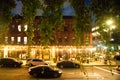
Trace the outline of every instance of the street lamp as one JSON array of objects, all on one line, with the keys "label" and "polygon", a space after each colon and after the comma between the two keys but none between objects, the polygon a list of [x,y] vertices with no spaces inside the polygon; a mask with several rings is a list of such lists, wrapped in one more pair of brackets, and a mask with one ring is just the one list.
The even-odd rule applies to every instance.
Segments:
[{"label": "street lamp", "polygon": [[110,19],[106,21],[107,27],[108,25],[108,29],[109,39],[108,37],[109,41],[114,39],[111,39],[112,30],[116,28],[115,24],[114,26],[114,21],[111,19]]},{"label": "street lamp", "polygon": [[111,20],[107,20],[106,23],[108,25],[112,25],[113,24],[113,20],[109,19]]}]

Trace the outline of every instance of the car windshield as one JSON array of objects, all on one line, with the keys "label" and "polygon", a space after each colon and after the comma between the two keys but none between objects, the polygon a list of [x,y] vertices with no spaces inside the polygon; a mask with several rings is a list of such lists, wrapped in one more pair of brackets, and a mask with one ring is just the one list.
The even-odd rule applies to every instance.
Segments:
[{"label": "car windshield", "polygon": [[15,61],[16,63],[18,60],[14,58],[9,58]]},{"label": "car windshield", "polygon": [[38,61],[42,62],[42,60],[40,59],[34,59],[31,61]]},{"label": "car windshield", "polygon": [[58,70],[58,68],[54,66],[49,66],[50,69],[54,70]]}]

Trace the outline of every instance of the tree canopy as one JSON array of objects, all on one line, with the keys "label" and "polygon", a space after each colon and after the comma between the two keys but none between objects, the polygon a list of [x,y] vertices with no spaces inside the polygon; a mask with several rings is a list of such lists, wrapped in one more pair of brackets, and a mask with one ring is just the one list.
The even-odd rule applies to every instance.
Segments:
[{"label": "tree canopy", "polygon": [[[73,6],[73,7],[75,11],[75,23],[74,28],[77,36],[76,37],[78,41],[76,42],[78,43],[83,43],[78,45],[84,45],[87,44],[83,41],[85,41],[84,34],[88,32],[89,34],[90,30],[91,23],[92,21],[91,20],[89,8],[87,5],[85,0],[79,0],[81,1],[77,0],[70,0],[71,6]],[[80,39],[80,42],[79,41]]]},{"label": "tree canopy", "polygon": [[39,31],[40,35],[45,39],[40,42],[45,45],[51,44],[50,43],[52,39],[53,41],[53,36],[52,35],[54,31],[54,27],[57,26],[59,28],[61,25],[63,21],[62,20],[62,13],[61,9],[64,2],[64,0],[43,0],[43,2],[44,2],[42,6],[43,6],[42,9],[44,13],[43,12],[43,16],[41,24],[39,28]]},{"label": "tree canopy", "polygon": [[119,15],[120,16],[119,10],[120,11],[119,9],[120,7],[119,3],[120,5],[120,1],[118,0],[91,0],[90,3],[90,10],[94,15],[96,18],[96,22],[95,20],[96,25],[100,27],[98,30],[99,32],[103,37],[103,39],[107,40],[107,42],[109,42],[108,38],[109,36],[109,32],[111,31],[107,32],[104,30],[109,27],[108,26],[108,25],[105,24],[108,19],[113,19],[114,21],[115,26],[116,24],[116,29],[113,31],[117,30],[118,33],[120,30],[119,31],[120,25],[119,27],[120,22],[119,24],[120,19]]},{"label": "tree canopy", "polygon": [[7,35],[8,28],[8,24],[9,25],[12,19],[12,15],[11,11],[14,7],[15,9],[16,4],[14,0],[0,0],[0,41],[1,39],[0,43],[4,44],[2,43],[4,43],[4,38],[2,37]]},{"label": "tree canopy", "polygon": [[[63,3],[66,1],[69,1],[75,12],[74,21],[74,27],[73,27],[77,35],[76,37],[79,43],[83,43],[83,44],[80,45],[84,45],[84,36],[84,32],[90,32],[90,26],[92,25],[92,21],[91,16],[95,15],[96,19],[95,23],[99,26],[101,26],[102,27],[98,30],[102,33],[100,34],[104,33],[103,28],[104,28],[103,24],[108,18],[113,17],[116,21],[117,24],[116,24],[118,28],[116,29],[120,29],[119,23],[120,19],[120,9],[119,11],[120,5],[119,6],[120,2],[119,0],[90,0],[90,4],[88,4],[87,5],[86,0],[20,0],[18,1],[22,1],[23,6],[22,9],[22,15],[26,21],[26,22],[29,26],[29,30],[28,30],[27,34],[31,36],[30,39],[31,41],[33,37],[35,36],[30,33],[33,33],[34,29],[33,24],[33,20],[34,20],[38,9],[42,9],[43,10],[42,21],[40,27],[38,28],[40,36],[41,36],[45,39],[44,40],[40,42],[43,43],[50,44],[50,40],[52,40],[53,39],[52,34],[54,31],[54,26],[59,25],[58,27],[59,29],[61,25],[61,23],[63,23],[62,17],[63,15],[61,9],[63,7]],[[9,24],[12,18],[11,10],[16,6],[15,0],[1,0],[0,3],[0,26],[2,26],[8,23]],[[79,41],[79,39],[81,39],[80,42]],[[0,30],[2,30],[1,28]],[[92,14],[94,15],[91,15]]]}]

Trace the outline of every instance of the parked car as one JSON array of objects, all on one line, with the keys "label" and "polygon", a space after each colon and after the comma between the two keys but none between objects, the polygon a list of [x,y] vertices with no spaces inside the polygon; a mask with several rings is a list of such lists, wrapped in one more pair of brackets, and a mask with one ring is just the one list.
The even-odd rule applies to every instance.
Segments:
[{"label": "parked car", "polygon": [[117,65],[116,68],[117,71],[120,71],[120,55],[118,54],[114,56],[114,60],[115,60]]},{"label": "parked car", "polygon": [[27,66],[31,66],[42,65],[49,65],[41,59],[35,59],[37,58],[33,59],[27,59],[26,64]]},{"label": "parked car", "polygon": [[116,69],[118,71],[120,71],[120,66],[117,66]]},{"label": "parked car", "polygon": [[48,65],[38,65],[36,66],[30,67],[29,70],[29,74],[34,77],[48,78],[57,78],[61,76],[62,75],[62,71],[56,68],[51,67]]},{"label": "parked car", "polygon": [[61,61],[59,62],[55,65],[59,68],[80,68],[80,64],[76,62],[70,61]]},{"label": "parked car", "polygon": [[1,58],[0,61],[0,67],[22,67],[20,66],[24,63],[23,62],[18,60],[14,58]]}]

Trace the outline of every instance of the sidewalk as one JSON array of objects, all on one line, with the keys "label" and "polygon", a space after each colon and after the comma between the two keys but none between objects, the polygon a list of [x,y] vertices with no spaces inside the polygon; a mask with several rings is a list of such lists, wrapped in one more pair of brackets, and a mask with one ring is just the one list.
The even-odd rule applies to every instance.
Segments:
[{"label": "sidewalk", "polygon": [[[103,60],[99,61],[92,61],[88,63],[81,63],[85,66],[109,66],[110,65],[107,61],[107,65],[106,63],[105,65]],[[116,63],[113,61],[111,61],[111,66],[116,66]],[[49,65],[56,66],[56,63],[51,62],[51,64]],[[23,61],[23,65],[26,65],[26,60],[21,60]]]},{"label": "sidewalk", "polygon": [[113,61],[111,61],[111,64],[109,62],[108,61],[106,65],[103,60],[101,61],[95,61],[87,63],[83,63],[83,65],[88,66],[106,66],[104,65],[108,66],[110,65],[112,66],[116,66],[116,63]]},{"label": "sidewalk", "polygon": [[[116,63],[113,61],[112,60],[110,65],[108,61],[107,64],[106,63],[105,65],[103,60],[101,61],[94,61],[87,63],[81,63],[85,66],[111,66],[109,65],[114,66],[116,66]],[[53,63],[50,65],[55,66],[56,66],[56,63]]]}]

